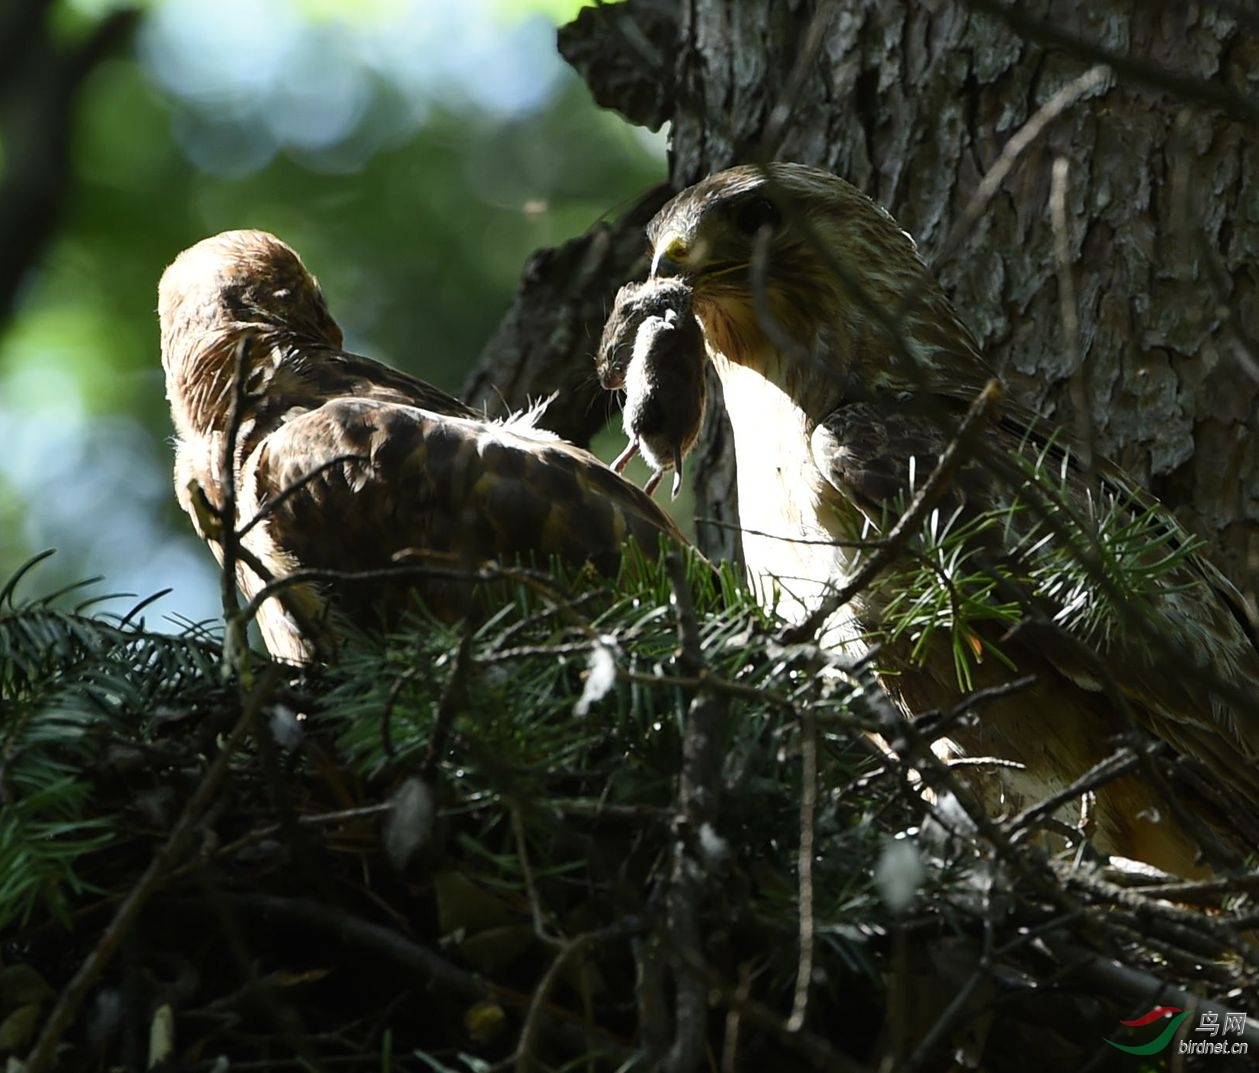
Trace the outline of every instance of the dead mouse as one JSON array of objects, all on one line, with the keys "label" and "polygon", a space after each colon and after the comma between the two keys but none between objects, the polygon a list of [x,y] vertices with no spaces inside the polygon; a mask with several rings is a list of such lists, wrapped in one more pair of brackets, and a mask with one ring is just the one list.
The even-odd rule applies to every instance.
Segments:
[{"label": "dead mouse", "polygon": [[628,284],[619,292],[604,333],[595,367],[605,388],[625,388],[623,426],[631,441],[612,465],[620,473],[638,450],[654,471],[644,488],[652,494],[666,469],[674,470],[672,495],[675,499],[682,485],[682,457],[693,447],[702,425],[706,400],[705,352],[701,329],[691,310],[691,289],[679,280],[659,280]]}]

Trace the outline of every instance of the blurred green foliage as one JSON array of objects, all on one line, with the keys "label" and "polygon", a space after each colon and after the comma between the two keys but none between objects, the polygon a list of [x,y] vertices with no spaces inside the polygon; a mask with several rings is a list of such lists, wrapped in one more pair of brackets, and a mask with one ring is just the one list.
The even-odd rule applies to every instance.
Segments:
[{"label": "blurred green foliage", "polygon": [[[158,550],[181,545],[181,562],[204,558],[169,491],[169,436],[154,311],[157,279],[177,252],[209,234],[237,226],[268,229],[292,244],[320,279],[351,346],[456,390],[505,310],[530,251],[572,237],[664,175],[663,151],[612,114],[601,112],[554,52],[554,28],[536,13],[570,15],[579,4],[484,1],[454,8],[434,0],[379,0],[367,5],[301,0],[255,8],[228,0],[169,0],[148,5],[132,47],[97,67],[82,89],[73,141],[73,181],[57,238],[28,272],[13,321],[0,327],[0,430],[7,462],[0,463],[0,577],[46,544],[56,544],[64,578],[104,572],[112,586],[145,590],[176,585],[173,610],[203,615],[204,603],[180,604],[182,578],[157,576]],[[75,34],[112,5],[104,0],[62,0],[53,13],[59,33]],[[203,54],[170,43],[215,21],[241,37],[239,50],[208,39]],[[275,18],[273,23],[232,19],[237,10]],[[0,160],[22,147],[0,143]]]}]

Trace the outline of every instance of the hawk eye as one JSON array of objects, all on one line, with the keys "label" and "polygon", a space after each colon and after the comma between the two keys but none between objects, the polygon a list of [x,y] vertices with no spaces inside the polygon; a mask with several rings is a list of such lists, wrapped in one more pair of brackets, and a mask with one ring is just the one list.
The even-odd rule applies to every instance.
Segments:
[{"label": "hawk eye", "polygon": [[758,233],[761,229],[766,228],[772,231],[778,228],[783,219],[777,206],[767,198],[762,196],[747,201],[738,208],[735,220],[737,226],[744,234],[752,236]]}]

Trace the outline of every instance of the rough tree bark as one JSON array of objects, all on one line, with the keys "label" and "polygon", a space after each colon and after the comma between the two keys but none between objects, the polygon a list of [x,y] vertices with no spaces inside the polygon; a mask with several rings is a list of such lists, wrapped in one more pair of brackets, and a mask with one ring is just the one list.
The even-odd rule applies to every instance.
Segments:
[{"label": "rough tree bark", "polygon": [[[773,2],[630,0],[588,9],[559,35],[561,51],[587,80],[597,101],[646,126],[672,122],[671,182],[678,189],[735,162],[776,157],[830,167],[884,203],[917,239],[1014,394],[1067,425],[1088,421],[1097,449],[1117,461],[1177,511],[1254,602],[1259,573],[1259,145],[1258,22],[1225,0],[1204,3],[1052,0],[1007,6],[992,0],[779,0]],[[586,371],[607,298],[624,279],[644,272],[632,254],[641,211],[530,263],[515,309],[483,356],[475,385],[498,384],[512,406],[574,381]],[[1111,74],[1042,130],[947,259],[937,259],[946,238],[1005,145],[1056,91],[1105,58]],[[1081,366],[1078,376],[1064,335],[1048,197],[1056,159],[1067,161],[1066,233],[1077,296]],[[715,418],[704,440],[695,479],[699,515],[732,521],[734,484],[728,444]],[[566,391],[555,410],[560,429],[584,439],[598,422],[598,410]],[[729,530],[700,527],[700,541],[711,554],[733,553]],[[594,258],[593,251],[610,246],[618,255]]]}]

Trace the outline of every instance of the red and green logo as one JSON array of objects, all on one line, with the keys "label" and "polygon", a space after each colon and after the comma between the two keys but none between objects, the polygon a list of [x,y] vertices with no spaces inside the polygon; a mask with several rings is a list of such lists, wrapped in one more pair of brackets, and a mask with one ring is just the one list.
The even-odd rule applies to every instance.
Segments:
[{"label": "red and green logo", "polygon": [[1138,1028],[1148,1025],[1170,1014],[1176,1014],[1160,1035],[1145,1044],[1132,1046],[1118,1043],[1108,1039],[1103,1040],[1113,1047],[1125,1052],[1136,1055],[1150,1055],[1160,1052],[1168,1046],[1182,1022],[1190,1015],[1189,1011],[1183,1011],[1177,1007],[1163,1006],[1154,1009],[1135,1020],[1119,1022],[1127,1027]]}]

